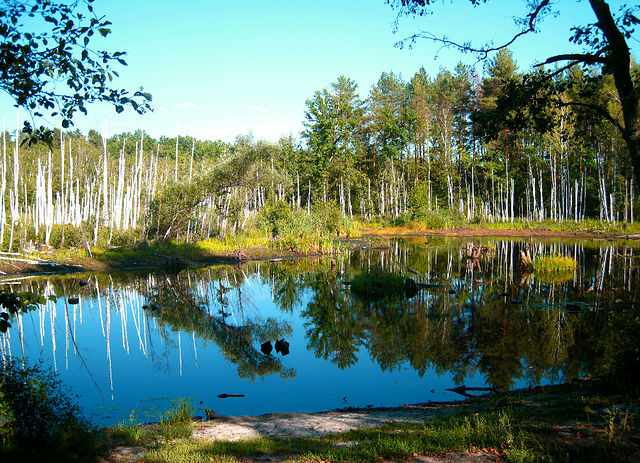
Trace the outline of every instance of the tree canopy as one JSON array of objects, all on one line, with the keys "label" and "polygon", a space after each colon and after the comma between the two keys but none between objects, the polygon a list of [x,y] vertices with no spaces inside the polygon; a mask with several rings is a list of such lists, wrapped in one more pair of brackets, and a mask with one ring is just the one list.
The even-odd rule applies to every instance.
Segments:
[{"label": "tree canopy", "polygon": [[[568,104],[556,98],[549,84],[552,77],[576,65],[591,66],[599,66],[602,75],[612,75],[621,111],[621,122],[616,121],[616,115],[611,113],[607,107],[590,102],[572,101],[571,105],[579,106],[595,112],[612,123],[620,132],[627,146],[634,169],[636,178],[640,178],[640,110],[637,84],[633,78],[631,68],[631,55],[627,40],[632,39],[636,27],[640,22],[636,14],[639,8],[637,5],[622,5],[616,14],[612,12],[608,2],[604,0],[589,0],[588,3],[595,16],[596,22],[573,26],[568,41],[583,47],[582,53],[563,53],[541,58],[539,66],[562,63],[559,68],[541,73],[534,79],[530,79],[521,82],[521,96],[529,95],[529,102],[538,103],[539,89],[543,88],[549,101],[559,105]],[[522,36],[536,33],[542,29],[544,19],[559,13],[559,6],[548,0],[526,1],[526,13],[514,20],[519,30],[502,43],[496,44],[489,42],[482,45],[476,45],[470,42],[459,42],[424,31],[415,34],[400,43],[412,43],[420,39],[428,39],[447,46],[451,46],[461,51],[473,53],[483,59],[487,58],[494,52],[507,48]],[[433,12],[435,2],[431,0],[386,0],[391,6],[399,11],[399,15],[423,16]],[[474,7],[488,2],[485,0],[468,0]],[[518,98],[518,104],[522,104],[522,99]]]},{"label": "tree canopy", "polygon": [[[96,37],[106,37],[111,33],[110,22],[103,16],[98,16],[93,9],[94,0],[78,0],[70,2],[65,0],[5,0],[0,7],[0,89],[6,93],[15,101],[15,105],[29,110],[33,122],[37,117],[60,117],[62,126],[69,127],[76,112],[87,113],[87,104],[95,102],[106,102],[112,105],[119,114],[128,106],[141,114],[150,108],[151,96],[141,88],[132,94],[128,90],[114,88],[111,81],[119,75],[113,65],[126,65],[123,51],[112,52],[93,48]],[[31,123],[25,122],[27,132],[32,133]],[[42,127],[41,132],[48,132]]]}]

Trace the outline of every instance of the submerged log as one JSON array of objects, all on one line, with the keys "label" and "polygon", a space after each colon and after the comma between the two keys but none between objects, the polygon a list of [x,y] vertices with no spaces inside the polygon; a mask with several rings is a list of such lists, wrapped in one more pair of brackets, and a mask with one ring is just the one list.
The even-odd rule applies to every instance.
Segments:
[{"label": "submerged log", "polygon": [[492,387],[469,387],[462,385],[455,388],[450,388],[446,390],[462,395],[466,397],[476,397],[473,395],[468,393],[467,391],[495,392],[496,390]]}]

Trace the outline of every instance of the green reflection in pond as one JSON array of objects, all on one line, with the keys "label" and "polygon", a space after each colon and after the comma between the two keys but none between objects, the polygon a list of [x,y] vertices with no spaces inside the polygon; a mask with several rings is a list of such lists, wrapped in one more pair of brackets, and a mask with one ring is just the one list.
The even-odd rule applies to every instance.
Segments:
[{"label": "green reflection in pond", "polygon": [[195,287],[189,284],[189,279],[178,275],[167,275],[155,286],[149,289],[145,295],[149,303],[143,307],[158,321],[159,326],[167,325],[176,331],[194,332],[201,340],[214,341],[220,348],[225,358],[237,366],[238,377],[251,379],[272,374],[278,374],[284,378],[295,376],[295,370],[283,367],[281,360],[273,356],[263,354],[254,347],[256,341],[284,338],[292,333],[291,326],[271,318],[258,322],[250,320],[239,326],[235,326],[227,323],[228,314],[227,310],[228,304],[224,294],[232,288],[223,286],[222,280],[218,280],[217,300],[221,303],[217,316],[212,315],[206,308],[208,300],[196,294]]},{"label": "green reflection in pond", "polygon": [[[203,340],[215,342],[226,359],[235,365],[239,377],[251,379],[275,374],[287,379],[297,373],[281,357],[264,355],[259,349],[262,341],[282,339],[292,334],[292,326],[275,318],[243,317],[243,308],[250,303],[245,294],[247,284],[255,278],[271,288],[272,299],[283,313],[301,317],[308,351],[344,370],[354,366],[365,354],[385,372],[409,367],[422,376],[433,369],[439,374],[451,373],[458,385],[478,371],[489,385],[504,390],[519,382],[534,383],[565,380],[580,376],[608,376],[629,382],[639,369],[640,313],[638,301],[640,282],[636,256],[637,243],[509,240],[487,239],[473,243],[491,250],[474,258],[468,255],[470,240],[420,239],[391,240],[385,249],[357,249],[331,258],[303,259],[278,262],[250,262],[238,267],[227,266],[184,271],[177,275],[141,274],[82,275],[17,281],[16,288],[43,293],[50,293],[83,299],[123,292],[142,294],[148,307],[144,316],[156,320],[160,328],[188,332]],[[405,278],[410,276],[425,287],[413,295],[384,295],[374,298],[358,297],[346,283],[373,267]],[[542,279],[520,272],[518,257],[524,247],[536,254],[563,254],[577,259],[576,273],[559,279]],[[233,310],[240,319],[231,322]]]}]

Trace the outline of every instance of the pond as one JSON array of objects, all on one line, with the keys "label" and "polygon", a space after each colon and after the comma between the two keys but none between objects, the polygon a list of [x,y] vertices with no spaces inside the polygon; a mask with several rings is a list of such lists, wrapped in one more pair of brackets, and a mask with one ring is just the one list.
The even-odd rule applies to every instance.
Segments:
[{"label": "pond", "polygon": [[[0,340],[3,360],[11,356],[32,363],[39,361],[57,372],[65,385],[73,392],[88,417],[99,426],[125,421],[151,422],[178,400],[188,399],[202,416],[206,407],[219,414],[238,415],[299,411],[316,411],[347,407],[389,406],[464,398],[449,389],[459,386],[507,389],[561,382],[571,378],[603,374],[617,362],[619,347],[638,340],[621,339],[625,317],[636,313],[639,281],[635,244],[609,241],[547,241],[484,239],[395,239],[385,242],[377,249],[356,247],[333,257],[251,262],[235,266],[218,266],[176,273],[142,272],[13,278],[3,281],[15,291],[27,290],[58,297],[40,310],[21,316]],[[359,274],[370,268],[383,269],[424,284],[423,289],[400,294],[361,295],[348,284]],[[576,272],[548,276],[523,273],[520,267],[520,250],[536,255],[569,255],[577,260]],[[472,243],[483,249],[477,258],[469,258],[467,250]]]}]

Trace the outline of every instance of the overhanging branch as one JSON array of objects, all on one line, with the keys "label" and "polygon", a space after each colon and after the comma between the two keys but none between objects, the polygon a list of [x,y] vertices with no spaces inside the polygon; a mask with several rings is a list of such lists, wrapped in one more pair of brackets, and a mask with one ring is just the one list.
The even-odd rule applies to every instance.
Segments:
[{"label": "overhanging branch", "polygon": [[557,102],[558,106],[575,106],[585,108],[591,110],[595,112],[611,123],[623,136],[625,132],[624,127],[604,108],[600,106],[594,104],[575,101],[561,101]]},{"label": "overhanging branch", "polygon": [[579,63],[592,64],[607,64],[608,62],[607,57],[599,55],[600,51],[598,54],[563,54],[557,55],[547,58],[544,62],[534,65],[536,67],[544,66],[545,65],[562,61],[573,61],[575,65]]},{"label": "overhanging branch", "polygon": [[551,0],[542,0],[533,11],[526,15],[525,19],[527,27],[514,35],[511,39],[499,45],[487,45],[480,48],[473,47],[470,42],[462,43],[447,39],[448,38],[438,36],[428,31],[422,31],[404,39],[396,43],[396,46],[403,47],[406,42],[410,42],[410,46],[419,39],[426,39],[443,45],[447,47],[452,47],[462,52],[471,53],[478,55],[480,59],[486,59],[490,53],[495,52],[510,46],[521,37],[536,31],[536,23],[545,8],[549,6]]}]

